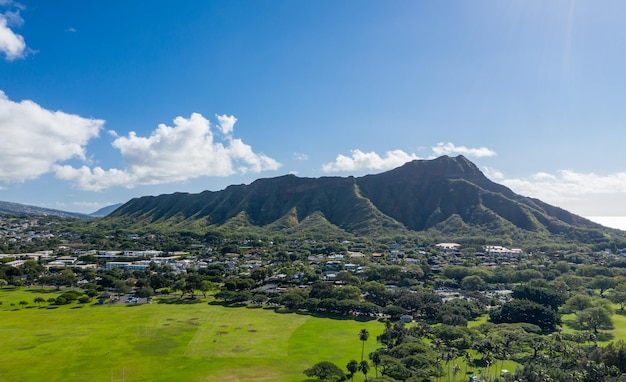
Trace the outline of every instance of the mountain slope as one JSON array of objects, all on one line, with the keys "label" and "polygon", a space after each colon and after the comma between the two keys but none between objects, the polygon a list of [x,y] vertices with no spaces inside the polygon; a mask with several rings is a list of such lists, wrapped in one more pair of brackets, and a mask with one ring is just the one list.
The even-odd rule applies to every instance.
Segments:
[{"label": "mountain slope", "polygon": [[117,203],[119,204],[110,205],[102,208],[90,214],[89,215],[89,216],[94,217],[103,217],[109,214],[122,205],[124,204],[122,203]]},{"label": "mountain slope", "polygon": [[[462,156],[454,158],[445,156],[432,160],[417,160],[383,173],[356,178],[348,177],[301,178],[291,175],[257,180],[248,185],[236,185],[217,192],[207,191],[197,194],[184,194],[180,193],[134,199],[120,207],[104,220],[110,222],[123,222],[132,227],[154,224],[161,226],[226,227],[240,230],[254,227],[257,232],[297,232],[300,228],[315,232],[324,231],[339,235],[387,235],[429,230],[450,231],[450,226],[457,226],[456,233],[462,235],[472,232],[505,232],[520,231],[515,235],[546,235],[553,234],[582,238],[601,238],[607,232],[619,233],[536,199],[519,196],[506,187],[491,181],[471,162]],[[312,228],[312,221],[321,226]],[[444,222],[448,222],[449,227],[444,228]]]},{"label": "mountain slope", "polygon": [[0,201],[0,214],[28,215],[47,216],[72,217],[73,218],[88,218],[89,216],[85,214],[76,213],[52,209],[33,206],[10,202]]}]

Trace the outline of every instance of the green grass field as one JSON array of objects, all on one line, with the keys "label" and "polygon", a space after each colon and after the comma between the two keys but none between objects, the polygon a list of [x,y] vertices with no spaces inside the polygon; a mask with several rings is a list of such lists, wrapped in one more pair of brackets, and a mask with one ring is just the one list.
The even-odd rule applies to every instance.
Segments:
[{"label": "green grass field", "polygon": [[[335,320],[298,314],[281,314],[268,309],[254,308],[232,308],[209,304],[205,301],[197,304],[161,304],[101,306],[73,304],[55,308],[44,302],[39,306],[32,301],[36,297],[55,297],[57,293],[38,289],[0,290],[0,352],[3,356],[0,366],[0,381],[273,381],[307,381],[302,371],[320,361],[332,361],[343,369],[350,359],[360,360],[361,343],[358,339],[358,332],[365,327],[371,334],[365,345],[366,354],[378,348],[375,338],[384,330],[384,325],[376,321]],[[30,304],[24,308],[17,303],[23,299]],[[363,376],[359,373],[354,381],[363,381]]]},{"label": "green grass field", "polygon": [[[278,313],[271,309],[238,307],[234,308],[209,303],[205,300],[195,304],[96,305],[75,303],[57,307],[44,302],[40,305],[33,303],[34,297],[55,298],[60,292],[38,289],[20,289],[0,288],[0,352],[3,356],[0,365],[0,381],[299,381],[308,381],[302,371],[320,361],[331,361],[343,369],[350,359],[360,360],[361,348],[357,333],[364,328],[370,332],[370,338],[365,345],[365,355],[379,347],[374,338],[383,331],[384,325],[376,321],[335,320],[303,314]],[[626,316],[617,314],[612,317],[615,329],[603,332],[612,340],[626,339]],[[510,360],[496,366],[514,371],[516,364]],[[469,324],[475,326],[486,321],[487,315]],[[364,381],[359,372],[354,381]],[[464,366],[462,358],[452,362]],[[564,332],[574,331],[565,324]],[[29,301],[25,308],[18,301]],[[572,318],[566,315],[564,321]]]}]

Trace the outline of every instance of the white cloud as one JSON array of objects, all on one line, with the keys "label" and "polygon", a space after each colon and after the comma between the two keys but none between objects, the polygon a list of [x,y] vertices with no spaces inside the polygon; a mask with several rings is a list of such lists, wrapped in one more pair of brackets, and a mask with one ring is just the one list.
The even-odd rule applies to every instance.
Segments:
[{"label": "white cloud", "polygon": [[227,135],[232,134],[233,130],[234,130],[234,126],[237,120],[238,119],[233,116],[221,115],[216,115],[216,116],[218,120],[218,127],[222,133],[222,134]]},{"label": "white cloud", "polygon": [[574,198],[581,195],[597,194],[626,193],[626,172],[616,173],[602,176],[592,173],[581,173],[568,170],[563,170],[555,175],[542,172],[535,174],[529,178],[523,179],[506,179],[503,183],[517,192],[527,195],[533,195],[549,196],[553,198],[565,199]]},{"label": "white cloud", "polygon": [[420,159],[416,154],[409,154],[401,150],[387,151],[383,157],[374,152],[365,153],[358,149],[351,151],[352,155],[349,157],[341,154],[337,156],[334,162],[328,163],[322,166],[323,172],[331,172],[354,171],[370,169],[379,170],[385,170],[394,168],[400,166],[405,163],[416,159]]},{"label": "white cloud", "polygon": [[567,170],[562,170],[553,175],[542,171],[525,178],[511,178],[502,180],[501,183],[510,188],[515,192],[519,194],[539,199],[547,203],[561,207],[584,216],[601,215],[626,214],[625,204],[626,200],[626,172],[621,172],[604,175],[598,175],[594,173],[584,173]]},{"label": "white cloud", "polygon": [[449,143],[439,143],[434,147],[432,148],[433,154],[436,157],[447,155],[463,155],[471,157],[489,157],[497,155],[495,152],[485,147],[475,148],[468,148],[464,146],[456,146],[452,143],[448,142]]},{"label": "white cloud", "polygon": [[[388,170],[402,165],[407,162],[421,158],[413,153],[409,154],[401,150],[396,150],[388,151],[382,156],[374,152],[366,153],[358,149],[351,150],[351,156],[346,156],[340,153],[334,161],[323,165],[321,169],[325,172],[337,172],[367,170]],[[456,146],[452,143],[439,143],[435,146],[431,148],[432,152],[431,158],[438,157],[444,155],[458,155],[460,154],[472,157],[484,157],[497,155],[495,152],[485,147],[475,148],[468,148],[464,146]]]},{"label": "white cloud", "polygon": [[[26,54],[26,45],[24,39],[21,35],[15,33],[10,27],[12,25],[21,25],[23,21],[18,12],[12,12],[8,11],[0,15],[0,52],[4,53],[4,54],[9,61],[24,57]],[[0,3],[0,5],[5,6],[11,5],[16,6],[19,4],[11,2],[3,2],[5,3]]]},{"label": "white cloud", "polygon": [[136,179],[131,176],[128,172],[116,169],[105,170],[100,167],[93,168],[93,170],[86,166],[75,168],[68,165],[58,166],[54,166],[55,176],[60,179],[73,181],[76,188],[88,191],[100,191],[104,189],[116,186],[132,186]]},{"label": "white cloud", "polygon": [[[112,169],[106,170],[99,167],[92,169],[86,166],[75,168],[68,166],[55,166],[57,178],[73,181],[79,189],[96,191],[115,186],[132,187],[138,185],[151,185],[182,181],[203,176],[228,176],[237,173],[258,172],[279,169],[281,164],[266,155],[255,153],[250,146],[239,139],[235,139],[227,134],[221,142],[215,141],[210,122],[198,113],[193,113],[190,118],[176,117],[173,127],[162,124],[147,137],[140,137],[134,132],[114,140],[113,146],[120,150],[127,169]],[[217,128],[224,133],[233,131],[236,117],[217,116],[220,123]]]},{"label": "white cloud", "polygon": [[104,122],[103,120],[85,118],[60,111],[50,111],[29,100],[18,102],[11,101],[0,89],[0,157],[0,181],[22,181],[36,178],[45,173],[49,172],[54,164],[74,158],[85,159],[85,146],[91,138],[97,137]]},{"label": "white cloud", "polygon": [[294,152],[293,155],[296,160],[304,161],[308,160],[308,155],[303,153]]},{"label": "white cloud", "polygon": [[500,171],[496,169],[489,167],[485,166],[482,168],[482,172],[489,178],[493,180],[501,180],[504,178],[504,174]]}]

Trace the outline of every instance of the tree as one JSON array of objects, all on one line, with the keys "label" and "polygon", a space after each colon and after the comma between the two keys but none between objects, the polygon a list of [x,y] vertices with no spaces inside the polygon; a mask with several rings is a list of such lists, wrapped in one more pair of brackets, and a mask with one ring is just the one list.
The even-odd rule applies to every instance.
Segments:
[{"label": "tree", "polygon": [[268,276],[268,272],[267,269],[263,268],[257,268],[252,271],[250,277],[256,281],[259,282],[264,280]]},{"label": "tree", "polygon": [[198,288],[203,294],[204,298],[206,298],[206,293],[214,288],[215,288],[215,284],[213,282],[206,280],[202,280]]},{"label": "tree", "polygon": [[461,370],[460,366],[457,364],[455,364],[453,368],[453,381],[455,381],[457,376],[460,374]]},{"label": "tree", "polygon": [[611,319],[610,314],[605,308],[601,307],[594,307],[583,310],[578,316],[578,323],[588,328],[593,330],[594,334],[597,334],[600,328],[610,329],[613,327]]},{"label": "tree", "polygon": [[626,285],[625,283],[621,283],[616,286],[608,297],[610,301],[616,304],[620,305],[620,310],[624,310],[626,306]]},{"label": "tree", "polygon": [[29,304],[28,301],[23,300],[19,302],[19,305],[24,306],[28,305]]},{"label": "tree", "polygon": [[608,289],[613,288],[616,284],[616,282],[614,278],[605,276],[603,275],[599,275],[594,277],[591,283],[592,287],[600,290],[600,296],[604,296],[604,292]]},{"label": "tree", "polygon": [[195,292],[196,290],[200,290],[202,281],[202,278],[198,275],[194,273],[191,273],[185,280],[185,291],[189,293],[190,294],[192,299],[195,298]]},{"label": "tree", "polygon": [[304,304],[305,300],[302,296],[296,293],[291,293],[284,295],[281,299],[281,303],[287,308],[291,310],[299,309]]},{"label": "tree", "polygon": [[584,310],[593,306],[592,300],[590,296],[583,294],[576,294],[567,300],[563,307],[566,312],[571,312],[578,316],[578,312]]},{"label": "tree", "polygon": [[596,362],[601,363],[601,362],[609,366],[613,366],[618,368],[621,373],[626,373],[626,343],[622,340],[618,340],[616,343],[612,342],[602,349],[602,347],[596,348],[596,350],[592,356]]},{"label": "tree", "polygon": [[148,276],[148,280],[149,284],[155,291],[159,289],[165,288],[171,285],[170,281],[165,278],[165,277],[158,273],[155,273]]},{"label": "tree", "polygon": [[303,372],[307,377],[316,377],[321,380],[340,381],[345,381],[345,376],[342,370],[332,362],[324,361],[316,364]]},{"label": "tree", "polygon": [[361,329],[359,333],[359,339],[362,343],[361,362],[363,362],[364,348],[365,341],[367,341],[369,337],[369,332],[365,329]]},{"label": "tree", "polygon": [[350,360],[346,366],[346,367],[349,373],[349,377],[352,381],[354,377],[354,375],[359,369],[359,363],[355,360]]},{"label": "tree", "polygon": [[383,355],[381,358],[381,375],[386,376],[393,378],[397,380],[405,380],[411,376],[411,371],[406,368],[399,359],[389,356]]},{"label": "tree", "polygon": [[46,302],[46,301],[43,297],[39,296],[34,298],[34,303],[38,304],[39,306],[42,303]]},{"label": "tree", "polygon": [[362,285],[361,289],[365,297],[365,300],[369,301],[380,306],[384,306],[388,304],[388,301],[392,293],[382,284],[378,282],[374,281],[370,281]]},{"label": "tree", "polygon": [[458,357],[459,355],[458,349],[457,349],[453,347],[447,347],[443,358],[446,364],[447,371],[447,375],[450,375],[450,361],[452,361]]},{"label": "tree", "polygon": [[557,311],[560,305],[564,303],[564,298],[557,290],[549,289],[544,287],[529,285],[522,285],[513,289],[512,297],[516,299],[526,299],[548,307],[555,311]]},{"label": "tree", "polygon": [[470,365],[473,364],[473,359],[472,355],[468,352],[466,352],[463,357],[465,364],[465,373],[467,376],[467,370]]},{"label": "tree", "polygon": [[147,285],[140,288],[139,288],[135,294],[139,297],[146,298],[154,295],[154,290],[149,286]]},{"label": "tree", "polygon": [[118,280],[114,282],[114,287],[117,292],[118,296],[128,293],[131,289],[127,282],[123,280]]},{"label": "tree", "polygon": [[381,362],[381,356],[380,352],[376,351],[377,352],[370,353],[369,356],[375,369],[376,377],[378,377],[378,367],[380,366]]},{"label": "tree", "polygon": [[68,269],[64,269],[59,273],[54,274],[49,276],[45,278],[45,281],[55,286],[58,291],[61,286],[73,286],[76,282],[76,275],[72,271]]},{"label": "tree", "polygon": [[350,285],[346,285],[348,286],[338,287],[334,288],[331,293],[331,298],[335,298],[338,300],[344,300],[348,299],[353,300],[358,300],[361,295],[361,291],[358,287]]},{"label": "tree", "polygon": [[385,345],[389,349],[390,349],[402,343],[407,335],[407,331],[402,322],[398,322],[393,325],[389,320],[385,324],[385,329],[381,335],[377,336],[377,341]]},{"label": "tree", "polygon": [[486,289],[487,285],[481,276],[474,275],[470,275],[463,278],[461,283],[461,287],[465,290],[470,291],[478,291]]},{"label": "tree", "polygon": [[407,312],[406,311],[405,309],[399,306],[393,305],[388,305],[383,309],[383,313],[390,316],[391,320],[397,320],[403,315]]},{"label": "tree", "polygon": [[8,285],[8,284],[7,280],[3,279],[0,279],[0,288],[2,288]]},{"label": "tree", "polygon": [[545,331],[553,331],[561,321],[556,311],[544,305],[528,300],[523,299],[521,300],[515,299],[504,304],[501,308],[490,313],[490,320],[495,323],[520,323],[524,322],[533,324],[538,326]]},{"label": "tree", "polygon": [[367,380],[367,373],[368,373],[370,369],[369,362],[368,364],[367,360],[362,360],[358,368],[364,375],[365,379],[366,382]]}]

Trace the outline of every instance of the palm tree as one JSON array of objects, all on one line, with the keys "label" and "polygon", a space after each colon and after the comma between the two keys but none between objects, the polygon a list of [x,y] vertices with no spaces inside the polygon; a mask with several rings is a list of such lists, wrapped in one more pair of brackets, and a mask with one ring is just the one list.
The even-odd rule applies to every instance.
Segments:
[{"label": "palm tree", "polygon": [[[496,350],[496,375],[497,375],[501,374],[503,367],[505,359],[506,361],[510,356],[510,354],[505,347],[498,347]],[[500,373],[498,373],[497,366],[497,360],[500,359]]]},{"label": "palm tree", "polygon": [[485,373],[487,375],[489,375],[490,367],[494,362],[494,358],[492,353],[490,352],[488,352],[484,354],[482,358],[484,361],[486,366]]},{"label": "palm tree", "polygon": [[448,377],[450,374],[450,361],[452,361],[458,357],[458,349],[454,348],[455,347],[450,347],[449,349],[448,347],[444,353],[444,358],[446,363],[447,373]]},{"label": "palm tree", "polygon": [[453,381],[455,381],[458,374],[459,376],[461,369],[459,365],[457,364],[455,364],[453,368]]},{"label": "palm tree", "polygon": [[359,370],[364,374],[365,380],[366,382],[367,380],[367,374],[370,368],[369,364],[368,364],[367,360],[363,360],[359,365]]},{"label": "palm tree", "polygon": [[441,376],[443,375],[442,360],[438,355],[436,360],[435,367],[436,367],[435,371],[437,379],[438,382],[441,381]]},{"label": "palm tree", "polygon": [[467,375],[467,371],[469,364],[471,364],[473,362],[473,358],[471,354],[468,352],[466,352],[464,356],[465,366],[465,375]]},{"label": "palm tree", "polygon": [[441,374],[443,374],[443,372],[441,366],[444,357],[443,350],[443,342],[441,339],[437,338],[436,339],[432,341],[432,346],[433,345],[436,351],[436,369],[437,381],[440,381]]},{"label": "palm tree", "polygon": [[361,362],[363,362],[364,346],[365,341],[367,341],[369,337],[369,332],[365,329],[361,329],[359,333],[359,340],[362,341],[362,345]]},{"label": "palm tree", "polygon": [[346,366],[346,367],[349,372],[349,374],[352,381],[354,377],[354,375],[359,369],[359,363],[355,360],[350,360]]},{"label": "palm tree", "polygon": [[380,366],[381,362],[381,358],[379,353],[377,352],[373,352],[375,353],[370,353],[369,357],[372,361],[373,366],[374,364],[376,375],[377,378],[378,376],[378,367]]}]

